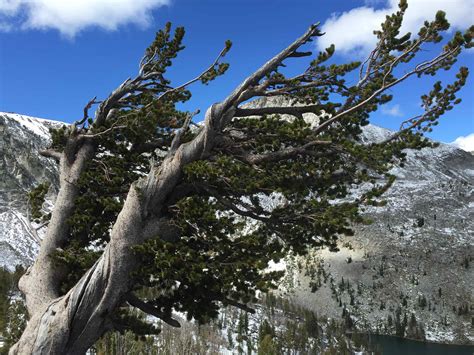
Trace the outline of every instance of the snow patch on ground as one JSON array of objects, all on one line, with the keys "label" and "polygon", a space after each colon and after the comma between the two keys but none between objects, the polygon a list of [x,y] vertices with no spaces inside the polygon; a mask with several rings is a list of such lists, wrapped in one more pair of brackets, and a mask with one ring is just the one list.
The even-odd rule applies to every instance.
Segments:
[{"label": "snow patch on ground", "polygon": [[450,330],[443,329],[438,325],[440,324],[435,324],[434,326],[429,329],[425,331],[426,340],[433,342],[441,343],[446,342],[450,342],[454,341],[455,337],[454,333]]},{"label": "snow patch on ground", "polygon": [[286,270],[287,266],[287,264],[285,260],[283,259],[276,263],[272,260],[268,263],[268,267],[267,267],[266,271],[270,272],[277,271],[282,271]]}]

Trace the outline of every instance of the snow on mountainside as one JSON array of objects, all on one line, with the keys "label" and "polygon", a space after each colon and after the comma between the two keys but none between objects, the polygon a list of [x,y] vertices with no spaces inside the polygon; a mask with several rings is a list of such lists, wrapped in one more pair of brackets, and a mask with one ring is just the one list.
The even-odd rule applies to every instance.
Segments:
[{"label": "snow on mountainside", "polygon": [[38,154],[39,150],[47,147],[50,142],[49,127],[60,127],[63,123],[11,113],[0,113],[0,247],[0,266],[5,266],[11,269],[17,264],[30,264],[38,250],[39,239],[43,230],[36,230],[37,226],[33,226],[28,219],[27,208],[27,194],[35,185],[46,181],[51,182],[54,187],[57,183],[57,166],[52,160],[42,157]]},{"label": "snow on mountainside", "polygon": [[[365,207],[363,215],[374,222],[369,225],[354,225],[355,236],[341,238],[339,242],[340,251],[334,254],[326,249],[313,251],[310,256],[299,260],[289,257],[281,264],[286,266],[288,274],[281,286],[281,292],[291,297],[293,301],[331,318],[351,317],[356,330],[422,338],[432,341],[459,343],[474,343],[472,324],[474,313],[474,295],[471,288],[474,283],[473,263],[474,259],[474,155],[448,144],[440,144],[436,149],[426,148],[419,150],[406,150],[407,156],[403,166],[395,166],[391,171],[397,178],[393,186],[383,196],[387,203],[384,207]],[[381,142],[393,134],[390,130],[372,125],[363,128],[362,139],[364,143]],[[280,97],[270,97],[250,102],[246,107],[279,106],[289,105],[287,99]],[[319,119],[314,113],[307,113],[302,116],[307,122],[317,126]],[[288,115],[282,115],[282,119],[295,119]],[[406,315],[411,324],[403,323]],[[418,330],[412,323],[412,313]],[[306,266],[301,271],[299,265]]]},{"label": "snow on mountainside", "polygon": [[31,133],[35,134],[37,136],[41,137],[41,139],[49,141],[50,137],[49,128],[54,127],[61,126],[62,124],[56,121],[51,120],[47,120],[19,114],[13,113],[0,113],[5,119],[14,122]]},{"label": "snow on mountainside", "polygon": [[[424,328],[426,339],[431,341],[465,343],[474,342],[474,337],[471,326],[474,302],[472,287],[474,283],[473,263],[474,253],[474,156],[451,145],[441,144],[436,149],[425,148],[419,151],[407,150],[407,158],[403,167],[397,166],[391,170],[397,177],[394,184],[383,197],[388,203],[382,207],[366,207],[363,214],[374,222],[369,225],[354,225],[355,236],[341,238],[340,250],[337,254],[324,250],[316,251],[303,262],[315,275],[312,280],[307,273],[299,273],[295,268],[291,281],[293,288],[292,297],[294,301],[330,317],[339,318],[345,307],[345,314],[350,314],[359,330],[392,334],[396,334],[395,320],[398,312],[401,319],[415,315],[417,324]],[[364,132],[368,142],[385,139],[389,131],[382,128],[369,125]]]},{"label": "snow on mountainside", "polygon": [[[413,312],[419,324],[423,325],[428,340],[455,342],[474,341],[471,329],[474,275],[472,271],[474,248],[474,156],[450,145],[441,144],[437,149],[408,150],[406,165],[394,167],[392,171],[397,177],[395,184],[384,196],[388,203],[383,207],[367,207],[363,213],[374,222],[369,225],[355,226],[356,235],[340,240],[340,252],[332,253],[326,250],[316,251],[303,261],[287,260],[283,264],[290,271],[283,287],[294,301],[329,317],[340,318],[344,308],[352,316],[357,329],[394,334],[397,312],[402,319],[406,313],[408,320]],[[49,181],[57,187],[57,164],[51,160],[41,157],[37,152],[50,143],[49,127],[57,127],[63,123],[8,113],[0,113],[0,264],[12,268],[18,263],[29,264],[37,253],[40,236],[28,221],[26,205],[28,191],[40,182]],[[390,130],[371,125],[364,128],[363,138],[365,142],[381,141],[391,134]],[[307,272],[299,272],[295,265],[299,262],[307,265]],[[316,118],[308,114],[304,118],[316,123]]]}]

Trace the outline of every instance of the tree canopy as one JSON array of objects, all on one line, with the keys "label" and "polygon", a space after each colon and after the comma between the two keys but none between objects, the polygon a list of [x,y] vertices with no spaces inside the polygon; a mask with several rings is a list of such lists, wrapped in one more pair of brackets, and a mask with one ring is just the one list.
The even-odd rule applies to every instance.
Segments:
[{"label": "tree canopy", "polygon": [[[126,80],[103,101],[92,99],[84,109],[84,118],[53,132],[52,148],[41,152],[60,163],[60,190],[37,261],[20,283],[31,319],[22,338],[12,352],[35,349],[41,352],[48,347],[53,353],[85,351],[105,331],[132,329],[138,334],[157,333],[159,329],[131,317],[127,312],[128,307],[135,307],[173,326],[180,326],[171,313],[176,310],[201,323],[216,316],[221,306],[236,306],[248,311],[257,294],[275,288],[283,272],[269,271],[269,261],[278,262],[289,253],[303,255],[312,247],[326,246],[336,251],[338,235],[352,233],[351,224],[364,222],[359,213],[360,206],[383,204],[382,195],[395,180],[389,172],[393,164],[403,164],[403,149],[428,147],[434,145],[422,135],[436,125],[441,115],[461,101],[456,95],[465,83],[469,69],[461,67],[450,84],[437,83],[422,98],[422,110],[400,123],[400,129],[382,142],[365,143],[362,134],[371,114],[392,99],[389,89],[409,79],[435,75],[438,71],[451,69],[462,49],[472,47],[473,27],[444,41],[443,36],[450,28],[443,11],[439,11],[434,20],[426,22],[416,35],[399,33],[407,3],[401,0],[398,12],[386,17],[381,29],[376,31],[377,45],[364,62],[330,64],[335,48],[331,46],[311,59],[304,73],[290,77],[285,74],[285,63],[313,56],[300,49],[322,34],[317,24],[242,82],[225,100],[209,107],[202,123],[193,123],[196,113],[179,110],[179,104],[191,98],[190,85],[198,81],[207,85],[227,71],[229,65],[222,60],[233,45],[228,40],[213,63],[201,75],[175,87],[165,74],[183,47],[184,28],[167,25],[159,31],[140,62],[137,76]],[[430,59],[422,52],[425,45],[439,44],[440,49]],[[31,341],[32,333],[54,335],[40,345]],[[93,118],[87,113],[93,105],[99,105]],[[41,208],[34,204],[35,217]],[[280,105],[267,105],[272,99]]]}]

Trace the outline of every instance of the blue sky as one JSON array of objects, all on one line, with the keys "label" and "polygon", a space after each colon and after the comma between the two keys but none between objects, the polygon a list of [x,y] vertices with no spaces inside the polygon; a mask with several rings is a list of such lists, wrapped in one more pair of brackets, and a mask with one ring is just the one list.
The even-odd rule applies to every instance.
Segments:
[{"label": "blue sky", "polygon": [[[261,64],[303,33],[310,24],[319,21],[328,35],[313,45],[313,51],[334,42],[339,54],[334,58],[338,63],[362,58],[374,43],[370,32],[395,5],[395,0],[370,0],[362,1],[334,0],[291,1],[283,0],[94,0],[71,1],[39,0],[0,0],[0,111],[15,112],[38,117],[55,119],[70,122],[81,117],[84,105],[93,97],[103,98],[126,78],[135,74],[144,49],[153,38],[155,32],[167,21],[186,27],[185,49],[176,61],[169,75],[176,85],[188,80],[198,74],[213,61],[226,39],[231,39],[234,45],[226,60],[232,65],[228,73],[208,86],[192,86],[193,98],[186,106],[190,111],[199,108],[202,112],[212,103],[222,99],[243,79]],[[461,95],[463,102],[445,116],[431,137],[448,143],[460,136],[471,136],[474,145],[474,49],[460,57],[459,64],[471,67],[471,79]],[[448,19],[457,28],[466,28],[474,17],[474,2],[470,0],[411,0],[407,15],[406,30],[414,30],[425,17],[431,19],[438,8],[446,10]],[[400,121],[419,112],[420,94],[429,89],[426,82],[409,81],[393,92],[396,99],[373,115],[373,122],[389,128],[397,128]],[[294,60],[288,63],[292,71],[304,69],[305,60]],[[428,84],[438,79],[449,81],[454,78],[454,72],[441,74],[438,78],[428,80]]]}]

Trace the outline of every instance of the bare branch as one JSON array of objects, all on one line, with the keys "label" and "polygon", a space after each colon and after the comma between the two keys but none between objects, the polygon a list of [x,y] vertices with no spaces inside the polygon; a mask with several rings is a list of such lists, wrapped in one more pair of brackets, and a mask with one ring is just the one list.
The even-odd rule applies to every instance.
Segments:
[{"label": "bare branch", "polygon": [[94,138],[108,133],[111,131],[119,129],[123,129],[129,127],[126,125],[112,125],[112,126],[105,130],[94,134],[83,134],[82,137],[87,138]]},{"label": "bare branch", "polygon": [[48,226],[49,222],[49,221],[49,220],[42,223],[36,227],[34,227],[35,231],[37,231],[43,228],[44,227]]},{"label": "bare branch", "polygon": [[157,308],[148,303],[141,300],[136,296],[130,292],[127,297],[127,302],[132,306],[141,310],[146,313],[154,316],[160,319],[169,325],[177,328],[181,327],[180,323],[176,320],[166,314],[162,312]]},{"label": "bare branch", "polygon": [[451,50],[440,54],[436,57],[429,61],[426,61],[417,65],[415,68],[399,78],[387,84],[384,81],[382,86],[366,99],[351,107],[345,110],[341,111],[332,117],[328,120],[324,122],[315,129],[315,133],[319,133],[343,116],[348,114],[362,107],[371,101],[376,97],[388,89],[402,82],[411,76],[417,74],[419,74],[434,66],[443,60],[452,55],[460,48],[456,47]]},{"label": "bare branch", "polygon": [[252,308],[247,305],[236,301],[228,298],[225,298],[221,301],[225,304],[227,304],[238,308],[249,313],[254,314],[256,313],[255,309]]},{"label": "bare branch", "polygon": [[238,117],[259,116],[269,114],[287,114],[299,117],[304,113],[312,112],[313,113],[320,113],[324,105],[308,105],[306,106],[298,106],[276,107],[271,107],[253,108],[249,109],[245,108],[237,108],[234,116]]},{"label": "bare branch", "polygon": [[175,136],[171,144],[170,148],[170,152],[174,152],[179,146],[181,142],[182,138],[184,134],[188,129],[193,117],[200,113],[200,110],[196,110],[196,111],[192,113],[188,113],[182,127],[179,130]]},{"label": "bare branch", "polygon": [[84,124],[89,117],[88,115],[88,111],[92,106],[92,105],[100,102],[96,101],[97,96],[96,96],[90,100],[86,105],[83,110],[83,117],[81,120],[74,122],[74,126],[77,127],[82,124]]},{"label": "bare branch", "polygon": [[[360,67],[359,72],[359,83],[356,85],[360,86],[369,77],[370,69],[374,62],[376,53],[377,53],[380,47],[382,42],[380,40],[379,42],[374,50],[372,50],[370,54],[362,64]],[[362,77],[365,65],[367,65],[366,71],[364,77]]]},{"label": "bare branch", "polygon": [[97,127],[101,125],[108,119],[109,115],[120,100],[125,96],[134,90],[139,80],[139,76],[133,80],[130,78],[127,79],[112,92],[107,99],[102,102],[97,109],[95,115],[95,119],[94,126]]},{"label": "bare branch", "polygon": [[[159,100],[170,93],[179,91],[196,82],[200,80],[219,63],[220,59],[227,53],[228,49],[226,46],[218,55],[214,61],[209,67],[196,77],[192,79],[177,87],[168,90],[163,93],[159,96],[158,95],[157,100]],[[146,106],[153,104],[151,103]]]},{"label": "bare branch", "polygon": [[298,57],[302,57],[311,56],[312,54],[312,52],[296,52],[295,50],[295,52],[289,55],[288,58],[293,57],[297,58]]},{"label": "bare branch", "polygon": [[260,81],[260,80],[273,71],[286,59],[293,55],[299,47],[310,41],[312,37],[323,35],[318,28],[319,22],[310,26],[308,30],[299,38],[278,54],[268,61],[256,71],[248,77],[226,98],[222,104],[222,109],[225,111],[232,107],[236,107],[240,103],[252,97],[252,92],[251,88],[255,87]]},{"label": "bare branch", "polygon": [[151,56],[147,59],[146,60],[147,55],[145,54],[142,58],[139,65],[139,75],[143,75],[143,73],[145,66],[151,62],[155,57],[157,53],[157,49],[155,49],[155,50],[152,56]]},{"label": "bare branch", "polygon": [[317,145],[329,145],[333,142],[329,141],[314,140],[302,146],[298,147],[288,148],[272,152],[260,154],[245,154],[239,157],[244,161],[252,165],[259,164],[265,162],[273,162],[290,158],[299,155],[311,154],[310,148]]},{"label": "bare branch", "polygon": [[56,160],[56,161],[60,161],[61,157],[62,157],[62,153],[54,150],[52,149],[45,149],[39,151],[39,154],[45,157],[52,158]]},{"label": "bare branch", "polygon": [[[386,139],[378,144],[386,144],[396,139],[402,135],[402,134],[407,132],[419,126],[424,122],[428,120],[431,114],[435,112],[435,111],[440,108],[436,106],[435,107],[427,111],[422,114],[415,116],[402,122],[398,131],[391,136]],[[410,123],[409,127],[403,128],[406,123]]]}]

